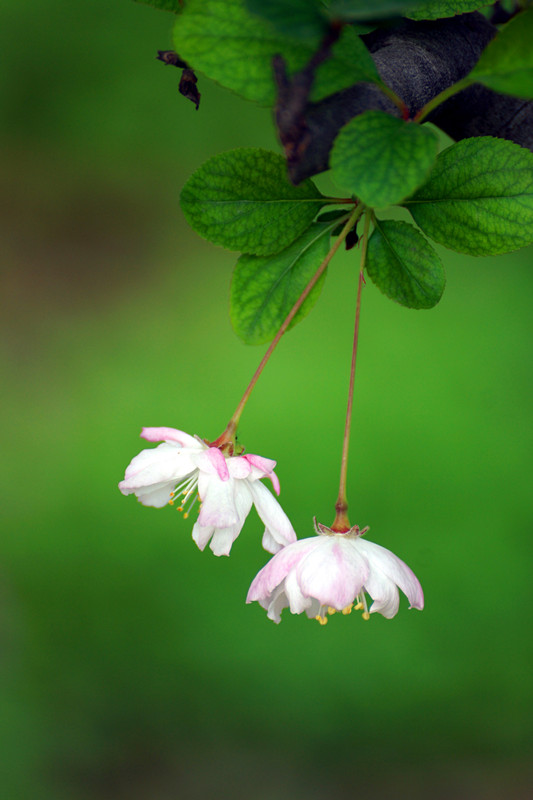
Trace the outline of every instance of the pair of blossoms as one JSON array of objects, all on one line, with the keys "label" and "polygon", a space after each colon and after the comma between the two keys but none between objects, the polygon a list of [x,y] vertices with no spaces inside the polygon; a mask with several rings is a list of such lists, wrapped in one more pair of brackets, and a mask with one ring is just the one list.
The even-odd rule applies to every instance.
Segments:
[{"label": "pair of blossoms", "polygon": [[[275,461],[255,455],[235,455],[176,429],[161,427],[142,429],[141,437],[152,443],[161,442],[156,448],[145,449],[132,460],[119,487],[124,495],[134,493],[143,505],[160,508],[180,498],[180,509],[187,515],[198,498],[202,504],[191,535],[201,551],[209,543],[214,555],[228,555],[253,504],[265,526],[262,542],[264,548],[275,555],[252,581],[246,602],[258,601],[272,620],[278,623],[283,609],[287,607],[295,614],[304,612],[324,625],[329,615],[337,611],[347,614],[354,608],[362,611],[365,619],[376,611],[391,619],[399,609],[399,587],[407,597],[411,608],[423,609],[424,599],[420,583],[409,567],[389,550],[362,538],[367,529],[361,530],[356,526],[343,533],[335,532],[321,524],[315,525],[317,535],[298,541],[290,521],[277,501],[260,479],[271,479],[275,491],[279,496],[279,481],[274,472]],[[367,608],[366,593],[373,599],[372,605]]]}]

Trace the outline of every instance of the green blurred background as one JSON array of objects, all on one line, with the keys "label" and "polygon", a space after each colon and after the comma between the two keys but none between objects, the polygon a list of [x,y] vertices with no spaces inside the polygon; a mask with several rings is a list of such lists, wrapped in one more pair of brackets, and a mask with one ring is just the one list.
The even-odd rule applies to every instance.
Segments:
[{"label": "green blurred background", "polygon": [[[496,259],[473,259],[442,251],[449,283],[441,305],[429,312],[405,310],[368,285],[364,293],[349,487],[353,522],[371,526],[370,538],[394,550],[418,573],[426,592],[426,611],[408,613],[405,601],[395,620],[333,617],[326,628],[287,613],[278,627],[257,607],[243,604],[249,583],[267,557],[260,545],[261,524],[252,514],[229,559],[198,552],[190,537],[191,525],[172,510],[145,509],[115,487],[130,459],[141,449],[140,426],[172,425],[213,440],[223,430],[264,349],[245,347],[231,331],[228,313],[229,282],[235,256],[200,240],[186,225],[179,209],[179,191],[191,171],[211,155],[239,145],[278,148],[269,114],[202,79],[200,111],[177,94],[179,72],[154,60],[156,50],[170,47],[171,16],[131,1],[4,0],[1,13],[2,93],[2,359],[3,455],[1,461],[3,534],[0,550],[0,758],[2,798],[157,800],[216,797],[292,800],[359,797],[518,798],[529,796],[532,721],[531,642],[532,296],[531,249]],[[354,308],[357,251],[336,258],[315,311],[282,342],[245,411],[239,437],[249,451],[278,459],[283,504],[301,537],[311,534],[312,516],[331,523],[337,485]]]}]

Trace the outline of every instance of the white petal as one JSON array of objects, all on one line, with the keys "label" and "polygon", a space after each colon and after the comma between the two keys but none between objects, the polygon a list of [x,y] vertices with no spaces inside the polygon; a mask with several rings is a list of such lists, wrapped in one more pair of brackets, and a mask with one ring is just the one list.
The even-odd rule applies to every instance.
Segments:
[{"label": "white petal", "polygon": [[230,476],[236,479],[240,479],[241,480],[246,478],[250,475],[252,468],[246,459],[242,457],[232,457],[227,460],[227,465]]},{"label": "white petal", "polygon": [[398,589],[395,583],[383,573],[373,570],[367,579],[365,585],[365,589],[374,601],[370,609],[370,613],[380,613],[385,617],[389,619],[395,616],[399,608],[399,594]]},{"label": "white petal", "polygon": [[201,526],[212,526],[216,528],[226,528],[238,522],[238,514],[235,501],[235,480],[231,479],[222,482],[217,473],[211,474],[200,471],[199,475],[198,490],[202,503],[199,519]]},{"label": "white petal", "polygon": [[195,470],[195,465],[189,453],[178,446],[173,444],[163,443],[157,447],[141,451],[131,462],[126,471],[124,480],[119,483],[119,488],[124,494],[128,494],[137,489],[167,482],[178,483]]},{"label": "white petal", "polygon": [[171,499],[171,493],[174,487],[174,482],[171,483],[161,484],[150,487],[136,490],[136,494],[139,500],[143,505],[151,507],[159,508],[163,507],[169,503]]},{"label": "white petal", "polygon": [[224,555],[229,556],[231,549],[233,543],[240,533],[241,526],[239,524],[223,529],[216,529],[211,540],[210,547],[215,556],[219,556]]},{"label": "white petal", "polygon": [[381,572],[398,586],[407,597],[410,603],[410,607],[422,610],[424,606],[424,598],[422,588],[416,576],[404,562],[389,550],[365,539],[359,538],[356,542],[358,551],[367,558],[372,573],[376,570]]},{"label": "white petal", "polygon": [[320,545],[302,559],[297,568],[296,574],[303,594],[317,599],[321,605],[330,606],[340,610],[353,602],[355,598],[362,588],[368,575],[368,567],[365,561],[350,544],[350,540],[339,535],[317,537],[321,539]]},{"label": "white petal", "polygon": [[193,528],[192,533],[192,537],[195,542],[202,552],[209,541],[215,530],[214,526],[202,526],[197,520]]},{"label": "white petal", "polygon": [[[269,535],[266,544],[270,544],[271,538],[280,545],[283,546],[296,542],[296,535],[289,519],[275,498],[263,484],[258,481],[252,482],[246,481],[252,495],[254,504],[261,519],[265,525]],[[272,552],[271,548],[265,548],[271,551]]]},{"label": "white petal", "polygon": [[275,591],[270,599],[267,609],[267,616],[277,624],[281,621],[281,611],[288,606],[288,600],[284,590],[283,582]]},{"label": "white petal", "polygon": [[302,613],[305,610],[311,606],[312,600],[310,597],[306,597],[302,594],[296,575],[296,570],[292,569],[288,574],[285,580],[285,593],[288,599],[291,613],[296,614]]}]

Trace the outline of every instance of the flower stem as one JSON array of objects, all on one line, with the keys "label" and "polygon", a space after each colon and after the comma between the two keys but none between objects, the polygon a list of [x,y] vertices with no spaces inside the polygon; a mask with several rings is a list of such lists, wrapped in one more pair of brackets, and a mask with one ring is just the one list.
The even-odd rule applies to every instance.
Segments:
[{"label": "flower stem", "polygon": [[336,515],[334,522],[331,527],[332,531],[345,533],[351,528],[347,512],[348,508],[346,489],[349,445],[353,400],[355,374],[358,344],[361,298],[364,281],[364,271],[368,242],[369,227],[371,215],[368,210],[365,216],[364,230],[361,242],[361,258],[357,294],[353,344],[348,399],[344,435],[341,462],[340,478],[338,498],[335,505]]},{"label": "flower stem", "polygon": [[328,253],[283,322],[256,370],[233,415],[222,435],[212,443],[212,446],[220,447],[227,443],[233,442],[239,421],[243,410],[264,368],[278,343],[307,298],[323,274],[335,254],[358,219],[362,215],[364,208],[358,204],[354,209],[336,240]]}]

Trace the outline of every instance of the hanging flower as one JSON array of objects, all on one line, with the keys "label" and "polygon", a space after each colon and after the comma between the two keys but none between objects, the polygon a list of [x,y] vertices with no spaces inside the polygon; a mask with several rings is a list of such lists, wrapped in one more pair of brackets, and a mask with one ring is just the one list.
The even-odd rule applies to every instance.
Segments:
[{"label": "hanging flower", "polygon": [[[423,591],[417,578],[407,565],[386,548],[361,538],[368,528],[361,530],[356,526],[344,533],[339,533],[315,522],[317,535],[290,544],[273,557],[257,575],[251,585],[247,597],[247,603],[257,600],[274,622],[279,623],[282,610],[287,606],[294,615],[306,611],[308,618],[315,618],[322,624],[327,623],[328,615],[339,611],[346,615],[354,609],[363,611],[363,619],[368,619],[371,613],[380,613],[387,618],[395,616],[399,607],[399,587],[407,597],[411,608],[422,610],[424,605]],[[373,599],[372,605],[367,608],[366,593]]]},{"label": "hanging flower", "polygon": [[125,495],[134,493],[143,505],[159,508],[177,502],[186,519],[197,500],[201,503],[198,519],[193,528],[192,537],[202,551],[211,539],[210,546],[215,555],[229,555],[233,543],[239,534],[253,503],[265,526],[262,544],[267,551],[275,553],[284,546],[296,541],[296,535],[289,520],[279,504],[260,479],[270,478],[275,491],[279,495],[279,481],[274,471],[275,461],[255,455],[233,455],[174,428],[159,427],[143,429],[140,436],[150,442],[162,442],[156,448],[142,450],[127,467],[124,480],[119,483],[119,489]]}]

